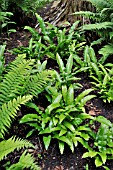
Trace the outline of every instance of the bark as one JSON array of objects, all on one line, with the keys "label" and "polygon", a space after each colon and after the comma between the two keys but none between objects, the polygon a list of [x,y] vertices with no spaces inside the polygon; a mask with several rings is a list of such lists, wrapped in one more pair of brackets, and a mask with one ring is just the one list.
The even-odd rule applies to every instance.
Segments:
[{"label": "bark", "polygon": [[47,14],[45,18],[45,21],[47,21],[53,24],[54,25],[63,25],[67,20],[70,23],[72,23],[76,21],[77,20],[81,20],[82,22],[83,18],[80,16],[71,15],[77,11],[93,11],[95,10],[93,6],[86,0],[58,0],[60,1],[56,0],[58,1],[54,1],[49,12]]}]

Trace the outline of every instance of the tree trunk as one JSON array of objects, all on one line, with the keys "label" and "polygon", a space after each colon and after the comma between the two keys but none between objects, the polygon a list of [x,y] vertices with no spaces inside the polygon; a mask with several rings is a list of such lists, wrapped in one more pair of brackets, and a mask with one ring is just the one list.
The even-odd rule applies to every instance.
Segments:
[{"label": "tree trunk", "polygon": [[72,23],[76,21],[77,20],[81,20],[82,22],[83,18],[81,16],[77,16],[73,15],[72,14],[78,11],[93,11],[95,10],[93,6],[86,0],[58,0],[60,1],[56,0],[58,1],[54,1],[49,12],[47,14],[45,18],[45,21],[47,21],[54,25],[62,25],[67,22]]}]

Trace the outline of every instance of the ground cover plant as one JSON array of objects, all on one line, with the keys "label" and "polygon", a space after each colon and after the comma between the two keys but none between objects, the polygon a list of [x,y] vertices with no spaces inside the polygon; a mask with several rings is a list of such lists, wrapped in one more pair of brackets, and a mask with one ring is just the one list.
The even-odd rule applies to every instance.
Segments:
[{"label": "ground cover plant", "polygon": [[[30,26],[25,26],[24,29],[28,34],[30,31],[30,36],[28,44],[25,46],[20,42],[20,46],[8,51],[7,46],[10,40],[10,33],[9,35],[9,39],[0,46],[0,163],[0,169],[18,169],[82,169],[104,169],[108,170],[112,167],[113,151],[113,124],[112,113],[113,109],[112,105],[113,99],[112,95],[113,85],[113,66],[112,62],[109,58],[112,53],[109,49],[112,47],[112,22],[111,18],[112,10],[112,1],[106,1],[106,3],[101,6],[99,1],[98,4],[94,4],[97,9],[96,13],[87,12],[79,12],[82,14],[89,17],[94,23],[78,27],[80,21],[77,21],[70,26],[70,28],[60,28],[44,21],[40,15],[35,13],[38,23],[35,29]],[[51,161],[46,163],[46,153],[48,153],[49,157],[56,152],[57,149],[59,157],[63,157],[67,152],[66,159],[68,160],[68,154],[72,153],[74,157],[69,167],[66,162],[62,163],[62,160],[56,164],[50,165]],[[98,34],[98,39],[95,41],[87,41],[86,35],[86,31],[89,30],[95,33],[94,25],[95,26]],[[110,110],[111,117],[107,118],[109,114],[104,116],[102,113],[108,112],[101,107],[100,115],[96,114],[96,106],[100,101],[104,108],[108,106]],[[7,53],[16,56],[15,60],[6,64],[5,62]],[[84,163],[80,165],[73,162],[77,160],[74,154],[80,154],[78,160]],[[18,149],[20,152],[17,160],[15,161],[10,160],[10,158],[17,154]],[[24,133],[20,139],[19,129],[23,129]],[[16,124],[17,131],[15,136],[13,125]],[[37,142],[41,149],[41,154],[39,154],[37,147]],[[103,49],[108,49],[106,54]],[[21,1],[17,6],[21,7]],[[105,11],[103,20],[103,11]],[[79,147],[79,152],[77,153],[76,152]],[[89,0],[93,3],[97,2]],[[24,104],[21,109],[19,107]],[[51,151],[51,146],[53,146]]]}]

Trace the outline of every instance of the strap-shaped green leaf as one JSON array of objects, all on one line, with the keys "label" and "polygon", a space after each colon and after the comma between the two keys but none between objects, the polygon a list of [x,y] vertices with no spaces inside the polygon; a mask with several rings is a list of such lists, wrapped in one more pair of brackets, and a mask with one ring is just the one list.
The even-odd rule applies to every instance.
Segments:
[{"label": "strap-shaped green leaf", "polygon": [[63,99],[65,102],[66,104],[67,100],[67,86],[65,85],[62,86],[62,91]]},{"label": "strap-shaped green leaf", "polygon": [[84,153],[82,157],[83,158],[91,157],[92,159],[94,157],[99,153],[94,151],[90,151],[85,153]]},{"label": "strap-shaped green leaf", "polygon": [[60,141],[58,142],[59,144],[60,153],[63,154],[64,150],[64,142]]},{"label": "strap-shaped green leaf", "polygon": [[71,54],[68,59],[67,62],[66,67],[66,71],[68,74],[71,73],[73,64],[73,58],[72,54]]},{"label": "strap-shaped green leaf", "polygon": [[71,125],[71,123],[67,121],[63,121],[63,125],[73,132],[75,132],[75,128],[74,127],[72,123]]},{"label": "strap-shaped green leaf", "polygon": [[75,102],[75,104],[78,104],[80,101],[81,103],[81,101],[84,97],[84,96],[88,95],[92,90],[93,92],[93,89],[88,89],[84,91],[76,97]]},{"label": "strap-shaped green leaf", "polygon": [[67,99],[66,104],[69,105],[73,105],[74,101],[74,90],[73,85],[70,85],[70,86],[67,93]]},{"label": "strap-shaped green leaf", "polygon": [[93,48],[91,47],[89,47],[89,53],[91,60],[93,63],[97,63],[97,60],[95,52]]},{"label": "strap-shaped green leaf", "polygon": [[89,96],[85,96],[85,97],[81,99],[79,106],[81,106],[81,107],[85,105],[86,103],[87,102],[93,98],[97,96],[95,95],[87,95]]},{"label": "strap-shaped green leaf", "polygon": [[40,25],[41,30],[44,35],[46,35],[47,30],[46,32],[46,26],[43,19],[39,16],[41,15],[38,15],[36,12],[35,14],[37,19]]},{"label": "strap-shaped green leaf", "polygon": [[56,57],[56,59],[59,66],[61,72],[63,72],[65,68],[64,65],[64,64],[59,54],[57,52]]}]

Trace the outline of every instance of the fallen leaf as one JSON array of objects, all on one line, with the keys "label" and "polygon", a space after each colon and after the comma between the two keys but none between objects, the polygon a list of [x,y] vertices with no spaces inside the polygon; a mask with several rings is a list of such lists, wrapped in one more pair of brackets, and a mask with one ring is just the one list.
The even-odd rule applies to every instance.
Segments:
[{"label": "fallen leaf", "polygon": [[96,115],[96,114],[94,110],[91,110],[90,109],[89,114],[93,116]]}]

